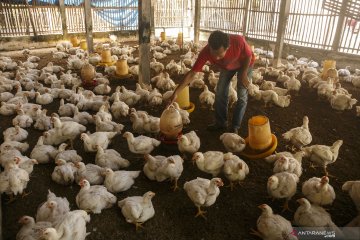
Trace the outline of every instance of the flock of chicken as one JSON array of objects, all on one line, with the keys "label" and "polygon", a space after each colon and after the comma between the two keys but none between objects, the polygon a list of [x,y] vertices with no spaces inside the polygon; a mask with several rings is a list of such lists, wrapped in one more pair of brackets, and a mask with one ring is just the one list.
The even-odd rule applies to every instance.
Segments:
[{"label": "flock of chicken", "polygon": [[[76,197],[76,204],[80,210],[70,210],[68,199],[55,196],[49,189],[46,201],[39,206],[35,219],[26,215],[18,221],[23,225],[16,239],[86,239],[86,223],[90,221],[89,213],[100,214],[102,209],[109,208],[117,203],[127,222],[134,224],[137,228],[156,214],[151,200],[156,194],[148,190],[143,196],[128,197],[119,201],[114,194],[128,190],[142,171],[119,170],[129,166],[131,161],[124,158],[116,150],[108,148],[112,140],[124,130],[124,125],[118,122],[129,116],[133,131],[126,131],[122,136],[126,138],[130,152],[143,156],[145,161],[143,172],[148,179],[160,182],[170,179],[174,182],[174,190],[178,189],[178,181],[183,171],[183,160],[190,158],[201,171],[211,174],[212,179],[197,178],[185,183],[183,188],[198,209],[196,216],[206,217],[201,207],[208,207],[214,204],[224,183],[218,175],[222,173],[229,180],[231,187],[244,180],[249,173],[249,167],[238,155],[245,147],[245,140],[235,133],[224,133],[219,138],[228,152],[213,151],[199,152],[201,142],[194,130],[184,134],[178,139],[178,150],[183,155],[163,156],[152,156],[151,153],[161,142],[152,137],[160,132],[160,119],[134,107],[140,103],[153,107],[159,106],[171,96],[176,85],[170,77],[174,73],[185,74],[193,63],[200,46],[189,43],[189,51],[182,56],[179,64],[172,60],[165,66],[157,60],[180,49],[172,39],[152,47],[153,57],[151,67],[158,75],[150,79],[153,86],[145,87],[137,83],[135,92],[119,85],[112,95],[108,77],[115,73],[115,66],[105,67],[106,76],[97,72],[96,79],[99,84],[93,91],[81,89],[81,80],[76,72],[87,62],[96,65],[102,60],[99,54],[91,55],[67,42],[58,44],[53,54],[54,59],[68,58],[68,71],[51,63],[41,69],[37,69],[39,58],[23,51],[28,58],[25,62],[15,61],[8,57],[0,57],[0,115],[13,116],[12,126],[3,131],[4,141],[0,147],[0,162],[3,170],[0,174],[0,192],[9,195],[11,202],[16,195],[26,195],[25,191],[35,164],[56,163],[51,177],[54,182],[63,185],[79,184],[81,188]],[[321,206],[331,204],[335,198],[335,193],[329,182],[326,166],[335,162],[343,141],[338,139],[332,146],[318,145],[307,146],[313,141],[309,128],[309,118],[304,116],[303,125],[292,129],[283,134],[283,138],[291,144],[296,153],[282,152],[267,157],[266,161],[274,164],[274,175],[268,178],[267,187],[270,197],[286,200],[283,210],[288,209],[288,202],[295,194],[302,171],[302,158],[308,158],[311,162],[324,168],[325,176],[321,178],[311,178],[303,183],[302,192],[306,198],[299,199],[300,207],[296,210],[294,222],[299,226],[327,226],[336,228],[329,215]],[[289,57],[289,62],[278,69],[262,67],[255,69],[248,93],[256,99],[282,107],[290,106],[290,92],[298,92],[302,84],[317,89],[319,97],[329,100],[332,107],[337,110],[351,109],[356,101],[338,82],[350,79],[355,86],[359,87],[360,71],[356,71],[355,75],[345,74],[340,70],[326,81],[322,80],[316,67],[311,67],[305,59],[293,59]],[[264,239],[283,239],[293,231],[290,222],[279,215],[273,214],[272,209],[266,204],[259,206],[263,211],[257,222],[258,231],[253,232]],[[215,89],[219,76],[205,65],[202,71],[210,73],[206,85],[203,73],[198,73],[189,87],[204,89],[198,98],[202,104],[213,108],[215,94],[209,90],[209,86]],[[110,42],[113,61],[119,58],[126,59],[130,63],[137,63],[138,59],[131,55],[135,48]],[[73,147],[73,143],[80,136],[85,152],[96,152],[94,164],[84,164],[81,157]],[[29,157],[22,154],[30,147],[25,141],[28,136],[27,128],[32,127],[43,132]],[[359,203],[360,181],[346,182],[342,188],[349,192],[355,203]],[[52,103],[55,99],[61,99],[58,113],[47,115],[46,105]],[[229,104],[235,103],[237,99],[235,78],[230,87]],[[184,124],[190,124],[189,112],[182,110],[175,102],[174,107],[179,110]],[[86,132],[88,124],[96,125],[96,133]],[[277,81],[263,81],[263,74],[274,77]],[[138,65],[132,65],[129,70],[134,74],[138,74]],[[277,82],[282,84],[286,88],[275,87]],[[302,80],[297,78],[302,71]],[[96,113],[91,115],[88,111]]]}]

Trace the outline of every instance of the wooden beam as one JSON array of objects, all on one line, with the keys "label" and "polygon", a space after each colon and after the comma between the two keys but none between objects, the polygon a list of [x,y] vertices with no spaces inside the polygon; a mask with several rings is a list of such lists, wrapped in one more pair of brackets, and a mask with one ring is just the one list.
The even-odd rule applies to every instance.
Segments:
[{"label": "wooden beam", "polygon": [[66,15],[65,11],[65,7],[64,0],[59,0],[59,7],[60,15],[62,23],[62,27],[63,33],[64,38],[67,38],[68,33],[67,26]]},{"label": "wooden beam", "polygon": [[139,56],[140,60],[139,67],[139,84],[144,85],[150,86],[150,47],[151,25],[151,0],[139,0],[139,28]]},{"label": "wooden beam", "polygon": [[27,8],[28,12],[31,25],[32,25],[34,36],[37,37],[37,33],[34,22],[33,16],[29,5],[28,0],[25,0],[25,4]]},{"label": "wooden beam", "polygon": [[201,0],[195,0],[195,11],[194,16],[195,14],[194,21],[194,42],[195,44],[199,43],[200,28],[201,10]]},{"label": "wooden beam", "polygon": [[243,36],[247,36],[247,29],[248,23],[248,19],[250,8],[250,2],[252,1],[245,1],[244,17],[243,19],[242,32]]},{"label": "wooden beam", "polygon": [[86,36],[88,52],[91,53],[93,52],[93,26],[92,22],[91,5],[91,0],[85,0],[84,2],[84,6],[85,24]]},{"label": "wooden beam", "polygon": [[275,49],[274,54],[273,66],[276,67],[280,65],[281,63],[282,54],[284,41],[285,33],[289,16],[291,1],[292,0],[281,0],[280,11],[278,24],[277,29],[277,36]]},{"label": "wooden beam", "polygon": [[339,15],[337,26],[333,42],[332,47],[332,48],[334,51],[338,51],[339,46],[340,42],[340,38],[341,38],[343,32],[343,28],[345,20],[345,15],[346,9],[348,5],[349,0],[343,0]]},{"label": "wooden beam", "polygon": [[154,39],[155,37],[155,28],[154,13],[154,1],[150,1],[151,3],[151,16],[150,21],[151,35],[151,39]]}]

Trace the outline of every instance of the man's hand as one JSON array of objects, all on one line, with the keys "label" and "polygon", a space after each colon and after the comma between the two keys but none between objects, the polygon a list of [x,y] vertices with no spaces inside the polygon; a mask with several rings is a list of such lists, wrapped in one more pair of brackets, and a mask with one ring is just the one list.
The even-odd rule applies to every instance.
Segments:
[{"label": "man's hand", "polygon": [[249,82],[247,74],[242,74],[241,80],[243,85],[247,90],[249,86],[250,84],[250,80]]}]

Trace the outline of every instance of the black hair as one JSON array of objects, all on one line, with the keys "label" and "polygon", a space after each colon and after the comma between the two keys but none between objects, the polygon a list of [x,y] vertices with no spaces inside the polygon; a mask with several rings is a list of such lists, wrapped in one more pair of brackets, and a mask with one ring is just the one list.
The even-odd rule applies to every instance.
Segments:
[{"label": "black hair", "polygon": [[211,48],[211,49],[216,50],[220,49],[222,46],[225,50],[226,49],[229,47],[229,35],[221,31],[216,30],[211,33],[208,39],[208,43]]}]

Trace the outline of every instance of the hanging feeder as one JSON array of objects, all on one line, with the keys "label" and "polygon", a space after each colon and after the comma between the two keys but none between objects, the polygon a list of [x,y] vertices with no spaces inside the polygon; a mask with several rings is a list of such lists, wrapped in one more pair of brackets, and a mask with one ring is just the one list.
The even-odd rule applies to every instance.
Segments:
[{"label": "hanging feeder", "polygon": [[85,52],[87,49],[87,41],[86,40],[82,40],[79,45],[80,49],[84,50]]},{"label": "hanging feeder", "polygon": [[159,140],[167,144],[177,144],[178,137],[179,138],[182,134],[183,124],[181,115],[177,109],[172,105],[171,105],[166,109],[164,110],[160,118],[160,129]]},{"label": "hanging feeder", "polygon": [[70,39],[70,41],[73,46],[74,47],[78,47],[80,45],[80,41],[77,36],[71,36]]},{"label": "hanging feeder", "polygon": [[243,152],[239,154],[250,159],[257,159],[264,158],[272,154],[275,150],[277,146],[277,139],[275,135],[271,133],[270,125],[269,120],[266,116],[255,116],[250,118],[248,122],[248,126],[249,136],[245,139],[246,143],[246,146]]},{"label": "hanging feeder", "polygon": [[117,61],[112,61],[111,54],[111,50],[107,48],[105,49],[103,49],[101,53],[101,62],[97,65],[102,66],[111,66],[115,64],[116,62]]},{"label": "hanging feeder", "polygon": [[179,107],[183,109],[184,110],[188,111],[190,113],[194,111],[195,107],[195,106],[191,101],[190,103],[189,90],[189,86],[186,86],[178,95],[176,101],[179,105]]},{"label": "hanging feeder", "polygon": [[127,61],[126,59],[119,59],[116,63],[116,74],[115,72],[117,78],[123,79],[128,78],[132,76],[133,75],[129,74],[129,70],[128,66]]},{"label": "hanging feeder", "polygon": [[81,69],[80,75],[82,80],[82,84],[85,89],[93,89],[96,85],[97,87],[97,82],[98,81],[94,80],[96,73],[94,66],[88,63],[85,63]]}]

